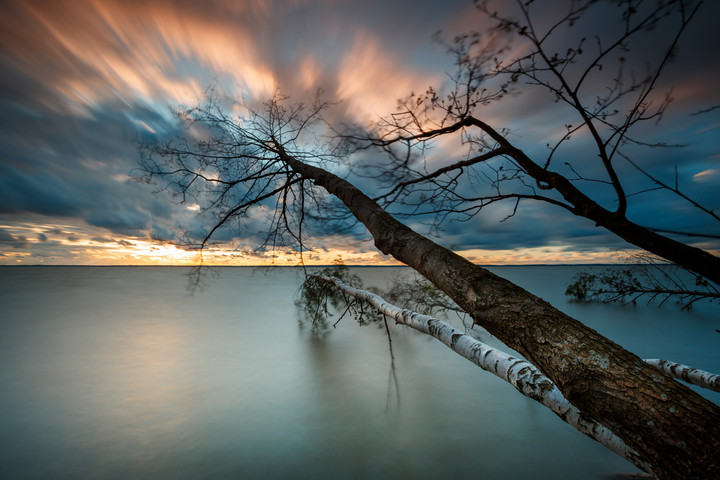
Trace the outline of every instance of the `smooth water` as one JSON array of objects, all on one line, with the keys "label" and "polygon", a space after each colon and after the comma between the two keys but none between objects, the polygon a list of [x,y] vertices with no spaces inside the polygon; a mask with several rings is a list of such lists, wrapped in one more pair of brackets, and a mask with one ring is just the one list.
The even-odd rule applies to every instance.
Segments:
[{"label": "smooth water", "polygon": [[[188,290],[188,269],[164,267],[3,267],[0,276],[0,478],[137,478],[144,479],[239,478],[416,478],[595,479],[636,469],[562,422],[548,410],[458,356],[430,337],[393,325],[394,379],[384,328],[360,327],[347,317],[323,339],[314,338],[300,326],[294,300],[301,277],[300,269],[222,268],[192,295]],[[720,372],[720,322],[713,306],[688,313],[673,307],[626,307],[569,303],[562,293],[577,267],[497,267],[493,271],[516,282],[646,358],[665,358]],[[410,271],[400,268],[355,268],[368,285],[383,285]],[[704,394],[718,403],[720,394]]]}]

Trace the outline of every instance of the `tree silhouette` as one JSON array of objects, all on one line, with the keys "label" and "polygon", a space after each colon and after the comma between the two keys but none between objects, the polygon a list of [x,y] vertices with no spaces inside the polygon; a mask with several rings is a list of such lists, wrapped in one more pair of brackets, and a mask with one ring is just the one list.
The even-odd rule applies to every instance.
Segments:
[{"label": "tree silhouette", "polygon": [[[678,48],[682,35],[700,10],[703,1],[667,0],[656,2],[631,0],[610,2],[568,1],[568,8],[553,19],[534,20],[544,2],[515,2],[517,17],[494,10],[503,6],[501,2],[476,2],[489,22],[486,29],[455,37],[448,47],[457,67],[448,88],[431,87],[422,94],[412,93],[400,102],[398,110],[376,124],[344,134],[359,149],[381,148],[388,154],[389,162],[376,166],[387,190],[375,198],[384,207],[394,206],[403,215],[432,215],[437,225],[448,218],[467,220],[497,202],[512,202],[512,217],[523,202],[542,202],[591,221],[628,242],[720,285],[720,257],[667,235],[719,237],[645,226],[629,218],[629,204],[643,202],[645,195],[662,193],[682,199],[713,222],[720,221],[718,214],[693,199],[678,186],[677,173],[673,181],[662,181],[652,168],[659,148],[679,148],[662,141],[648,142],[646,126],[661,120],[672,100],[672,92],[657,93],[659,81]],[[531,153],[514,139],[523,133],[483,118],[486,112],[497,113],[511,96],[531,95],[548,100],[540,108],[563,112],[562,120],[544,126],[550,131],[545,153]],[[440,140],[464,146],[464,156],[428,162],[424,154]],[[645,50],[633,51],[634,43],[653,42],[654,65]],[[656,218],[663,217],[663,203],[657,201]],[[618,22],[606,22],[614,13]],[[605,20],[596,30],[597,17]]]}]

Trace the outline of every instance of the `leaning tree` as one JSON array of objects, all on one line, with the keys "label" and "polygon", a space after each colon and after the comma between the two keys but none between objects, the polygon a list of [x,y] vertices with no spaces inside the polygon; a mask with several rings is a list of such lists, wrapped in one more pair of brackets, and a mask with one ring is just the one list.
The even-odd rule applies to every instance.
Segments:
[{"label": "leaning tree", "polygon": [[[711,268],[719,262],[715,256],[656,234],[625,219],[625,207],[610,211],[585,196],[570,180],[551,170],[553,152],[545,163],[537,163],[508,140],[506,134],[473,115],[477,107],[505,96],[508,84],[501,82],[495,94],[481,93],[482,65],[478,64],[478,76],[464,76],[468,94],[447,97],[467,108],[455,117],[456,106],[444,104],[434,91],[414,103],[418,109],[405,109],[369,135],[351,131],[329,139],[321,114],[330,106],[318,97],[307,103],[292,103],[277,94],[258,109],[240,105],[225,109],[217,100],[179,113],[186,134],[166,141],[156,141],[142,146],[141,168],[147,180],[160,180],[185,200],[191,196],[204,206],[203,212],[214,219],[213,228],[201,234],[196,244],[204,248],[229,222],[257,216],[259,211],[271,214],[266,244],[293,246],[301,252],[320,212],[347,212],[369,232],[379,250],[416,270],[452,299],[475,322],[533,363],[583,416],[612,431],[659,478],[710,478],[720,476],[720,408],[593,330],[517,286],[472,263],[399,222],[385,208],[348,181],[349,164],[360,152],[376,146],[390,153],[396,173],[411,170],[413,154],[401,155],[398,147],[417,146],[441,134],[460,132],[477,153],[475,157],[448,165],[458,175],[472,162],[487,164],[492,158],[510,162],[509,175],[532,190],[531,196],[585,216],[613,232],[639,239],[636,244],[688,267],[713,280],[720,269]],[[531,66],[516,62],[496,64],[497,72],[509,73],[511,84],[526,72],[550,75],[562,74],[574,54],[568,54],[540,68],[537,53],[524,58]],[[444,195],[450,195],[455,181],[440,183],[444,172],[436,170],[396,184],[390,196],[423,181],[434,181]],[[602,137],[594,141],[608,152],[616,152],[630,139],[627,128],[621,128],[611,137],[619,142],[617,148]],[[659,2],[653,11],[658,22],[672,3],[687,19],[684,2]],[[595,123],[610,125],[602,111],[579,109],[589,120],[583,129]],[[623,126],[636,124],[649,115],[645,102],[633,110]],[[522,36],[533,29],[496,16],[502,27],[499,32],[515,29]],[[563,21],[572,22],[594,2],[569,2],[579,11]],[[557,90],[561,101],[566,102],[576,86]],[[439,124],[432,124],[434,112],[441,106],[445,109]],[[614,156],[600,161],[611,176]],[[621,182],[610,179],[609,183],[621,199]],[[559,192],[561,199],[539,194],[535,191]],[[690,258],[695,256],[705,260],[702,266]],[[460,67],[476,65],[471,58]],[[524,199],[527,194],[516,194],[509,198]],[[437,206],[440,216],[448,203]],[[629,6],[643,2],[614,2]],[[605,102],[612,105],[615,92]],[[477,92],[481,101],[471,101]]]},{"label": "leaning tree", "polygon": [[[643,223],[664,218],[663,206],[674,197],[686,202],[694,216],[705,215],[713,225],[720,221],[719,214],[682,191],[677,176],[663,179],[667,174],[657,167],[658,158],[669,149],[679,149],[683,146],[652,138],[658,134],[648,127],[662,120],[673,100],[672,89],[663,90],[662,77],[671,65],[694,18],[703,14],[704,1],[684,0],[598,2],[593,0],[569,1],[553,16],[547,12],[548,3],[540,1],[492,2],[486,0],[476,2],[486,21],[483,29],[457,36],[446,44],[456,63],[447,85],[431,87],[419,94],[413,92],[399,102],[398,110],[372,125],[338,132],[358,149],[380,149],[387,153],[388,162],[369,165],[386,189],[374,199],[402,215],[432,216],[437,224],[448,218],[467,220],[499,202],[510,202],[509,218],[528,202],[544,203],[561,212],[584,218],[635,246],[694,273],[700,283],[708,280],[720,285],[720,256],[678,239],[719,238],[710,232],[682,232]],[[530,134],[531,143],[508,121],[499,124],[492,119],[514,108],[518,116],[531,116],[544,124],[547,133],[540,146]],[[439,142],[462,146],[460,157],[444,156],[431,147]],[[657,204],[651,218],[632,219],[632,206]],[[699,296],[716,296],[711,289],[703,291]]]},{"label": "leaning tree", "polygon": [[217,223],[199,242],[203,247],[215,231],[231,219],[253,214],[255,208],[273,211],[271,240],[284,243],[294,240],[298,246],[303,246],[303,226],[310,222],[304,212],[328,201],[322,191],[338,199],[372,236],[377,248],[422,274],[472,317],[473,321],[525,357],[555,383],[565,397],[584,414],[616,433],[661,478],[703,478],[710,472],[720,473],[718,450],[720,446],[720,408],[679,383],[663,375],[631,353],[519,287],[495,275],[410,229],[392,216],[351,183],[321,166],[326,158],[339,155],[333,148],[313,145],[313,133],[325,104],[320,103],[287,105],[280,97],[267,101],[264,111],[249,111],[245,117],[232,117],[213,104],[185,111],[184,121],[208,127],[202,137],[186,137],[144,146],[142,167],[147,179],[162,177],[169,179],[168,186],[181,195],[192,195],[194,185],[204,185],[196,195],[211,199],[206,211],[217,215]]}]

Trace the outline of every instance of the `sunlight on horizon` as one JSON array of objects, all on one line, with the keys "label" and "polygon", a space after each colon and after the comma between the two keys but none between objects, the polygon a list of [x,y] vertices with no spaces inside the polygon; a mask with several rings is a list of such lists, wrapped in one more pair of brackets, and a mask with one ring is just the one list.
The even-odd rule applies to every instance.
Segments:
[{"label": "sunlight on horizon", "polygon": [[[201,264],[216,266],[274,266],[331,265],[339,256],[346,265],[374,265],[381,266],[402,265],[398,261],[373,249],[368,242],[368,248],[343,248],[343,245],[304,251],[301,259],[298,253],[289,249],[258,251],[249,246],[208,246],[201,254],[198,250],[185,248],[170,242],[129,237],[115,234],[109,235],[106,230],[78,223],[52,224],[28,223],[20,226],[0,225],[6,231],[15,239],[15,247],[0,254],[0,265],[146,265],[191,266]],[[618,263],[618,252],[607,249],[585,252],[574,250],[567,245],[500,250],[468,249],[455,251],[475,264],[488,265],[610,263]]]}]

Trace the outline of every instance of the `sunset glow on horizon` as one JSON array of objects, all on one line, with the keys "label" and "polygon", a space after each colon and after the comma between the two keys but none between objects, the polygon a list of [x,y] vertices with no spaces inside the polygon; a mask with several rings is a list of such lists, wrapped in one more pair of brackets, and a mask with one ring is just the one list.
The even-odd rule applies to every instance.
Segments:
[{"label": "sunset glow on horizon", "polygon": [[[200,252],[196,249],[186,248],[167,242],[139,239],[109,238],[97,236],[104,233],[90,227],[67,224],[42,225],[28,224],[22,226],[0,225],[1,229],[23,242],[0,257],[0,265],[72,265],[195,266],[199,265],[218,266],[270,266],[330,265],[340,258],[344,264],[355,266],[398,266],[402,264],[391,257],[381,254],[368,241],[363,248],[349,249],[334,248],[303,251],[302,258],[298,252],[282,249],[275,251],[253,251],[251,246],[231,248],[223,245],[210,245]],[[607,249],[595,251],[575,251],[569,244],[521,249],[493,250],[474,249],[456,250],[458,254],[477,264],[484,265],[582,264],[604,264],[622,261],[617,251]],[[42,256],[33,253],[39,250],[45,250]]]}]

